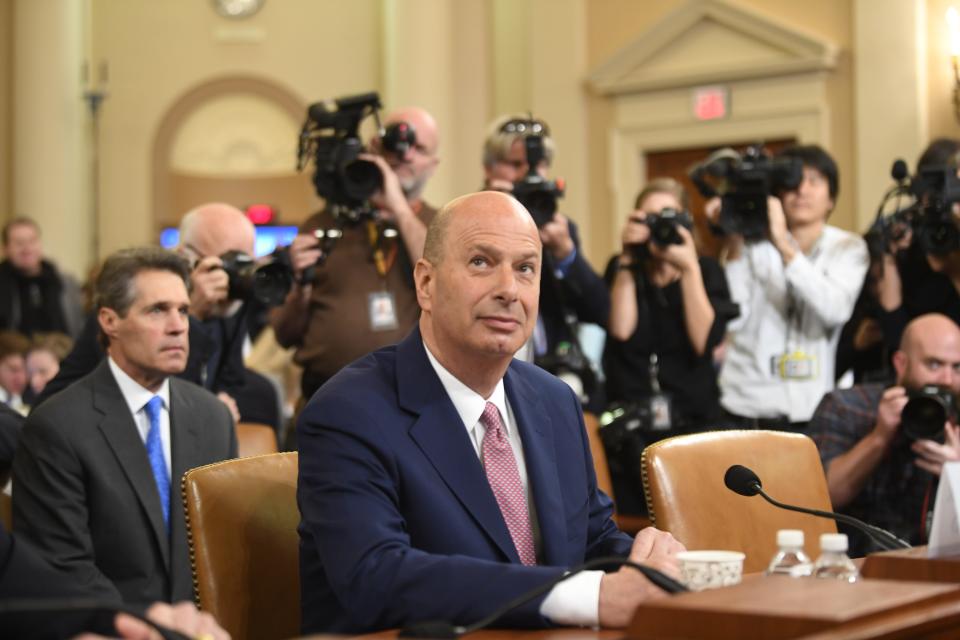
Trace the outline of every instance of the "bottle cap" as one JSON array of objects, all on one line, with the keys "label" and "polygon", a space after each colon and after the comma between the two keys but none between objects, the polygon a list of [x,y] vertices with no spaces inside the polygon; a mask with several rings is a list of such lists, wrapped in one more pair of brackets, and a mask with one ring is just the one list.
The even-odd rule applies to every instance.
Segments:
[{"label": "bottle cap", "polygon": [[777,538],[776,538],[778,547],[802,547],[804,544],[804,533],[802,530],[788,529],[784,529],[777,532]]},{"label": "bottle cap", "polygon": [[822,534],[820,537],[820,543],[821,551],[828,552],[846,552],[848,548],[848,540],[846,534]]}]

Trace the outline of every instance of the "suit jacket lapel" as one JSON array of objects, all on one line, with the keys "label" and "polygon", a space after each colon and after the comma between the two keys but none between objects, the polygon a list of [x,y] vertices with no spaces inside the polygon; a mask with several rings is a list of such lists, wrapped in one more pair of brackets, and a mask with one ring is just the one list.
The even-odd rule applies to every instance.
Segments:
[{"label": "suit jacket lapel", "polygon": [[505,391],[516,421],[523,444],[524,458],[526,463],[529,486],[537,516],[541,539],[543,557],[539,558],[540,563],[553,565],[565,563],[564,548],[567,537],[554,440],[554,428],[539,395],[521,376],[515,363],[511,365],[504,378]]},{"label": "suit jacket lapel", "polygon": [[511,562],[520,563],[519,557],[475,450],[460,418],[427,357],[419,329],[415,329],[397,348],[396,371],[400,407],[419,415],[410,430],[410,435],[449,488],[457,497],[478,524]]},{"label": "suit jacket lapel", "polygon": [[146,514],[152,529],[165,566],[169,567],[169,541],[163,518],[159,495],[144,443],[126,403],[105,358],[95,371],[93,383],[94,409],[103,415],[99,427],[123,470]]}]

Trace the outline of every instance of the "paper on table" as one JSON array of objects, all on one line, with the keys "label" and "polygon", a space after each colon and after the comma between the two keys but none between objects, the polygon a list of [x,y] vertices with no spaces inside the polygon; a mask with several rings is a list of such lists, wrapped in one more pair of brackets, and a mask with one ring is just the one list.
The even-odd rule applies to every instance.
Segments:
[{"label": "paper on table", "polygon": [[933,519],[928,546],[928,555],[932,557],[937,556],[946,556],[960,554],[960,462],[948,462],[943,465],[942,469],[935,503]]}]

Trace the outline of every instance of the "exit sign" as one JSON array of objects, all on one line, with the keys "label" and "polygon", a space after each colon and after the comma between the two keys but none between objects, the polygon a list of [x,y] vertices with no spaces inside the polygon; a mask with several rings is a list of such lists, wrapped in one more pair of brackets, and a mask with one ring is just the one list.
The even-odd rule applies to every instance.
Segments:
[{"label": "exit sign", "polygon": [[712,120],[724,118],[728,116],[729,108],[729,93],[727,88],[723,86],[709,86],[695,89],[693,93],[693,105],[695,117],[699,120]]}]

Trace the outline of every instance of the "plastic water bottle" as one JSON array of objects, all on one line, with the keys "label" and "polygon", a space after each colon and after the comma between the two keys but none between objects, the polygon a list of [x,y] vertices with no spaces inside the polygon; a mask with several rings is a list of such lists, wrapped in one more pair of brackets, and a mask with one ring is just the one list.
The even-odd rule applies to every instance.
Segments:
[{"label": "plastic water bottle", "polygon": [[770,563],[766,571],[766,575],[784,575],[792,577],[803,577],[810,576],[813,571],[813,564],[810,558],[803,552],[804,538],[804,533],[800,530],[785,529],[777,531],[777,543],[779,550]]},{"label": "plastic water bottle", "polygon": [[859,578],[859,571],[847,555],[848,541],[846,534],[822,534],[820,540],[821,554],[814,566],[814,576],[818,578],[833,579],[848,582],[856,582]]}]

